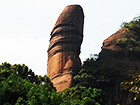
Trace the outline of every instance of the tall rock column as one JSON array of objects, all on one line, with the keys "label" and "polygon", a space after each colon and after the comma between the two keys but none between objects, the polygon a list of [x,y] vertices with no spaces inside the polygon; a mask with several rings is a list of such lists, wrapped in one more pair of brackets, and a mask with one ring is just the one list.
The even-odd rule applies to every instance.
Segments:
[{"label": "tall rock column", "polygon": [[79,57],[81,44],[83,39],[83,32],[84,16],[82,8],[80,5],[70,5],[66,7],[65,8],[60,15],[51,33],[50,44],[48,50],[48,55],[47,74],[50,79],[53,82],[54,88],[55,86],[58,92],[64,90],[62,89],[68,88],[72,86],[72,81],[73,73],[75,72],[75,68],[76,68],[81,65],[81,61]]}]

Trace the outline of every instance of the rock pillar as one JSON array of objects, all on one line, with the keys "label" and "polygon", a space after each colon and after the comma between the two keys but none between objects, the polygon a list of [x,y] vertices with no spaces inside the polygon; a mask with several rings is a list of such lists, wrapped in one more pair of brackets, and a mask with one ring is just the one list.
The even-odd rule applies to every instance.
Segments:
[{"label": "rock pillar", "polygon": [[48,55],[47,74],[50,79],[53,82],[54,88],[55,86],[58,92],[64,90],[62,89],[68,88],[72,86],[72,75],[75,71],[75,67],[76,68],[81,65],[81,61],[79,57],[81,44],[83,39],[83,32],[84,16],[83,11],[80,5],[70,5],[66,7],[65,8],[60,15],[51,33],[50,44],[48,50]]}]

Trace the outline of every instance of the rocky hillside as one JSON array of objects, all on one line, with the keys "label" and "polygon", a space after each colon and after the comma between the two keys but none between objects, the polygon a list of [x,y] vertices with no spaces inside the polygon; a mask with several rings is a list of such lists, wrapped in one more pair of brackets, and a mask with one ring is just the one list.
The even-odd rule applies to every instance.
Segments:
[{"label": "rocky hillside", "polygon": [[[104,40],[101,52],[100,51],[99,57],[97,60],[98,63],[102,65],[106,65],[112,67],[113,67],[119,71],[121,75],[125,76],[126,75],[134,73],[134,71],[139,70],[140,70],[140,17],[135,17],[131,22],[127,23],[123,23],[121,29],[120,29],[115,33],[110,36],[106,39]],[[133,96],[129,91],[125,92],[120,89],[119,91],[120,84],[116,84],[115,88],[111,87],[114,91],[114,95],[111,96],[112,97],[114,97],[114,101],[110,98],[109,100],[110,104],[112,105],[115,105],[111,103],[114,103],[116,101],[124,105],[133,105]],[[108,89],[105,90],[109,97],[111,94],[108,91]],[[125,79],[123,77],[121,81],[125,81]],[[118,96],[119,98],[119,99],[117,98]],[[117,88],[118,86],[118,90]]]},{"label": "rocky hillside", "polygon": [[122,28],[120,29],[115,33],[111,35],[111,36],[104,40],[102,48],[102,51],[100,52],[98,61],[99,63],[115,67],[117,69],[123,74],[127,74],[134,70],[140,70],[140,21],[139,17],[137,18],[136,18],[132,21],[128,23],[124,23],[122,24]]}]

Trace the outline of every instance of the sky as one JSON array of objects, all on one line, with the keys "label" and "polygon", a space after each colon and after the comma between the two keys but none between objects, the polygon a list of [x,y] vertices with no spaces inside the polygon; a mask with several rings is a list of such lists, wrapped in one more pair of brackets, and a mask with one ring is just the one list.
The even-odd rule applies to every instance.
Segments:
[{"label": "sky", "polygon": [[129,22],[135,17],[140,15],[140,0],[0,0],[0,63],[7,62],[11,64],[25,64],[31,69],[38,75],[43,75],[47,74],[47,51],[49,44],[50,34],[60,14],[67,5],[76,4],[81,5],[84,11],[85,18],[84,21],[84,37],[83,42],[81,46],[81,52],[80,57],[82,61],[86,60],[92,54],[97,54],[101,51],[101,47],[104,40],[120,29],[120,25],[124,22]]}]

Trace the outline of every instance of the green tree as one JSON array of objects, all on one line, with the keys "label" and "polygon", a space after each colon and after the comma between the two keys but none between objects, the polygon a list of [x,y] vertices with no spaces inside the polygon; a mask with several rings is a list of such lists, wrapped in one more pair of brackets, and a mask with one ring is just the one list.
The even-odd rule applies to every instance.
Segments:
[{"label": "green tree", "polygon": [[66,89],[60,93],[62,97],[63,101],[64,102],[59,105],[107,105],[107,101],[106,103],[104,96],[105,98],[105,94],[101,89],[93,88],[89,88],[78,86],[76,86],[69,89]]},{"label": "green tree", "polygon": [[49,87],[47,83],[45,83],[40,86],[36,84],[33,84],[33,87],[31,87],[27,95],[28,101],[29,104],[32,105],[47,105],[45,104],[54,105],[59,105],[61,101],[60,102],[61,96],[60,95],[55,92],[57,91],[55,91],[51,88]]},{"label": "green tree", "polygon": [[130,51],[136,51],[140,52],[140,35],[139,37],[140,31],[140,16],[139,16],[137,17],[136,17],[131,21],[127,23],[127,22],[122,23],[121,27],[124,28],[124,32],[123,33],[124,37],[117,40],[116,41],[116,45],[120,45],[118,46],[125,48],[125,50]]},{"label": "green tree", "polygon": [[[43,76],[38,76],[33,73],[27,66],[18,64],[12,65],[8,63],[5,62],[0,65],[0,105],[4,105],[2,104],[9,105],[28,105],[26,104],[33,105],[106,105],[105,97],[105,93],[100,89],[94,88],[89,87],[92,85],[87,86],[87,88],[76,84],[74,85],[76,86],[58,93],[56,93],[56,89],[53,86],[49,79],[46,75],[42,77]],[[94,64],[93,62],[89,60],[89,61],[84,63],[83,67],[85,67],[84,70],[88,65],[93,66]],[[92,73],[90,70],[87,74]],[[83,72],[82,72],[80,73],[85,73]]]},{"label": "green tree", "polygon": [[8,103],[12,104],[16,103],[16,102],[20,96],[23,100],[27,100],[27,99],[26,95],[32,86],[32,85],[29,80],[23,79],[17,75],[15,74],[11,74],[6,80],[0,81],[0,104],[3,105],[4,103]]},{"label": "green tree", "polygon": [[74,76],[74,80],[76,85],[83,86],[89,88],[87,87],[98,88],[102,88],[103,90],[104,86],[103,88],[102,85],[104,83],[111,83],[109,84],[115,83],[120,81],[120,79],[121,75],[120,75],[119,71],[112,67],[109,67],[104,65],[100,65],[95,61],[91,58],[92,59],[88,59],[86,60],[81,68],[81,69],[78,74]]},{"label": "green tree", "polygon": [[123,90],[129,91],[133,93],[134,95],[134,100],[138,100],[140,103],[140,72],[138,71],[137,70],[134,74],[130,74],[129,77],[129,79],[124,82],[123,81],[121,86]]},{"label": "green tree", "polygon": [[5,62],[1,64],[0,67],[0,80],[2,80],[8,78],[8,76],[9,76],[13,73],[19,75],[21,78],[30,80],[32,84],[33,82],[34,84],[34,82],[38,84],[41,84],[47,81],[48,81],[48,79],[46,75],[43,76],[43,77],[39,75],[40,76],[36,75],[35,74],[35,73],[24,64],[20,65],[21,64],[16,64],[12,65],[6,62]]},{"label": "green tree", "polygon": [[[55,103],[59,103],[61,98],[60,98],[59,94],[56,93],[56,89],[54,88],[52,83],[51,83],[49,79],[46,75],[42,77],[43,76],[37,76],[30,70],[29,70],[27,66],[23,65],[12,65],[6,62],[1,65],[0,66],[0,105],[4,105],[2,104],[9,105],[15,105],[13,104],[19,105],[23,104],[24,105],[30,104],[31,105],[45,104],[54,105],[58,105]],[[29,78],[30,77],[32,78]]]}]

